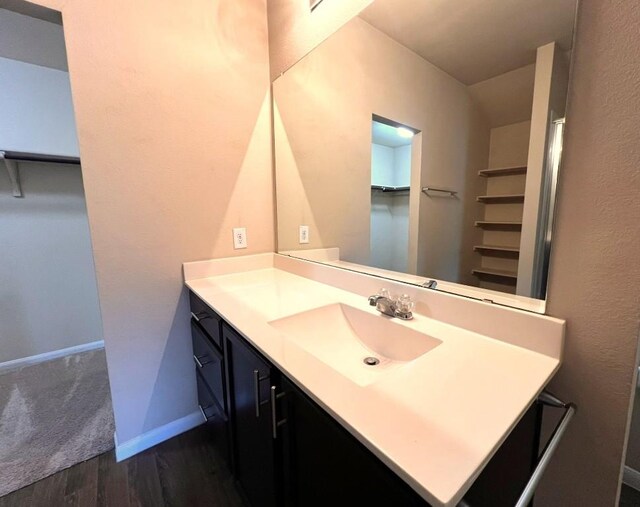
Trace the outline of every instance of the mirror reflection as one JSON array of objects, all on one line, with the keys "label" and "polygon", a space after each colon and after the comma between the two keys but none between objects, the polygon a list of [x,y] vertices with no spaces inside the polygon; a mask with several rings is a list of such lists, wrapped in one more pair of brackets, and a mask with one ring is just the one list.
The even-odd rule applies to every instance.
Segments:
[{"label": "mirror reflection", "polygon": [[518,305],[529,298],[544,299],[557,175],[560,166],[576,0],[422,2],[418,0],[376,0],[359,15],[274,81],[274,118],[279,251],[414,283],[435,279],[441,289],[498,301],[501,293],[521,296],[500,301]]}]

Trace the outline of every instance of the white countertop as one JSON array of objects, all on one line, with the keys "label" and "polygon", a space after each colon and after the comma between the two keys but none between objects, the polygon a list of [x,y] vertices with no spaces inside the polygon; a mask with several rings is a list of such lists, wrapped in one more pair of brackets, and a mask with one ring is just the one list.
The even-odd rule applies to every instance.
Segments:
[{"label": "white countertop", "polygon": [[416,313],[413,320],[396,322],[441,340],[442,344],[417,359],[387,373],[381,381],[364,386],[357,385],[280,334],[269,322],[304,311],[335,303],[344,303],[385,319],[360,295],[271,267],[186,281],[187,286],[220,315],[302,389],[331,414],[434,507],[456,505],[517,422],[559,367],[560,359],[491,338]]}]

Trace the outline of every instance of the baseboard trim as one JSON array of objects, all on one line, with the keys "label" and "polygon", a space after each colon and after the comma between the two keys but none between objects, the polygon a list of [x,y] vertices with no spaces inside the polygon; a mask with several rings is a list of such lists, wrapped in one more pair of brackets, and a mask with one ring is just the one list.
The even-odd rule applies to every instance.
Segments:
[{"label": "baseboard trim", "polygon": [[35,364],[70,355],[97,349],[104,348],[104,341],[102,340],[79,345],[57,350],[35,355],[8,361],[0,363],[0,372]]},{"label": "baseboard trim", "polygon": [[116,461],[120,462],[148,449],[158,444],[196,427],[203,423],[202,413],[199,410],[183,417],[151,430],[120,444],[116,433],[114,433]]},{"label": "baseboard trim", "polygon": [[640,472],[628,466],[625,465],[623,475],[623,483],[630,487],[640,491]]}]

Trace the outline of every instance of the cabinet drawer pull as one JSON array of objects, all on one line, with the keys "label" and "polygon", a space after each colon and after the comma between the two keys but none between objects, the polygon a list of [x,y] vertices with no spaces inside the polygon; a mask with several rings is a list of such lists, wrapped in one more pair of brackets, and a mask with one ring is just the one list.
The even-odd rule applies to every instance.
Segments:
[{"label": "cabinet drawer pull", "polygon": [[271,399],[271,404],[272,426],[272,433],[273,439],[277,439],[277,428],[281,426],[287,422],[286,418],[279,421],[277,419],[277,410],[276,406],[277,400],[285,396],[285,393],[276,394],[276,387],[271,385],[271,393],[270,391]]},{"label": "cabinet drawer pull", "polygon": [[210,419],[214,417],[213,415],[211,418],[206,416],[205,410],[211,407],[213,405],[208,405],[210,406],[203,408],[199,403],[198,406],[203,417],[204,421],[204,422],[208,422]]},{"label": "cabinet drawer pull", "polygon": [[264,376],[260,376],[258,369],[253,371],[254,385],[254,392],[255,408],[256,418],[260,418],[260,406],[262,403],[260,400],[260,382],[268,379],[269,377],[268,375]]},{"label": "cabinet drawer pull", "polygon": [[210,317],[206,312],[199,312],[195,313],[192,311],[190,313],[192,317],[196,322],[200,322],[200,321]]},{"label": "cabinet drawer pull", "polygon": [[210,361],[205,362],[201,362],[201,359],[203,359],[207,357],[207,354],[205,354],[201,356],[196,356],[194,353],[193,357],[195,362],[199,368],[204,368],[202,367],[210,362]]}]

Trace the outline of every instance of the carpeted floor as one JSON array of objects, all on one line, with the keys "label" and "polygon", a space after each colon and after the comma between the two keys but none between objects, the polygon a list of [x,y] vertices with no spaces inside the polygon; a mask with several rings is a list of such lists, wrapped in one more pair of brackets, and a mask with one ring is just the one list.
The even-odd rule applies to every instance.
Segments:
[{"label": "carpeted floor", "polygon": [[12,370],[0,374],[0,496],[4,495],[113,448],[114,424],[104,349],[98,349]]}]

